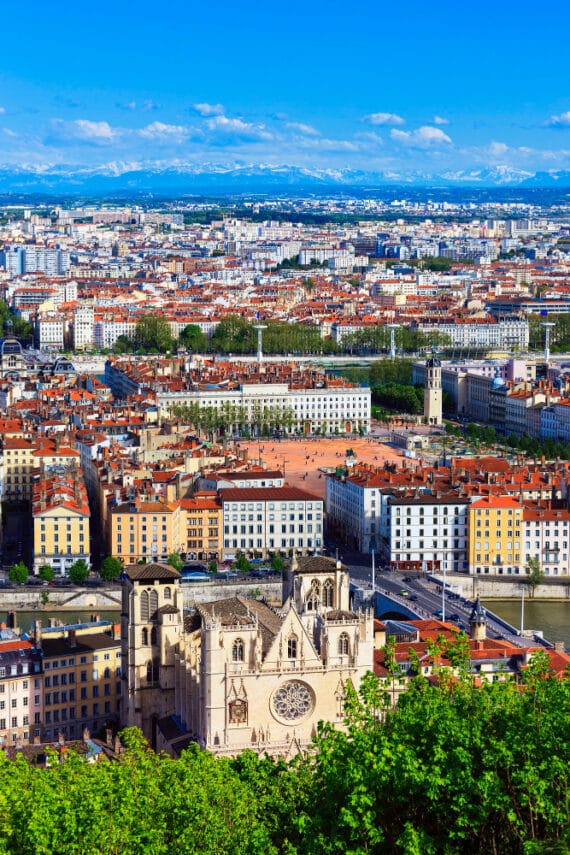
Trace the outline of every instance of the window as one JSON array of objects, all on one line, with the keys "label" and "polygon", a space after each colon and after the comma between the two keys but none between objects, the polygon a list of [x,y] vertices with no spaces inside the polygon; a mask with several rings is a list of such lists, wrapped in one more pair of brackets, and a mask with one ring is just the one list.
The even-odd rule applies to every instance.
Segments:
[{"label": "window", "polygon": [[323,585],[322,594],[322,600],[323,606],[332,607],[334,602],[334,588],[332,580],[327,579]]},{"label": "window", "polygon": [[297,659],[297,646],[298,640],[295,635],[291,635],[287,641],[287,655],[289,659]]},{"label": "window", "polygon": [[147,628],[143,628],[141,634],[141,640],[142,646],[147,646],[148,644],[148,632]]},{"label": "window", "polygon": [[338,644],[338,652],[340,656],[347,655],[349,654],[349,647],[350,643],[348,634],[343,632],[339,637]]},{"label": "window", "polygon": [[171,589],[170,587],[166,587],[164,590],[164,599],[166,600],[170,600],[171,598]]},{"label": "window", "polygon": [[150,594],[150,611],[152,615],[158,608],[158,592],[154,589]]},{"label": "window", "polygon": [[320,584],[317,579],[313,579],[306,599],[306,605],[307,611],[316,611],[318,608],[320,600]]},{"label": "window", "polygon": [[243,640],[238,638],[234,642],[232,649],[232,660],[235,662],[244,662],[244,645]]},{"label": "window", "polygon": [[149,594],[147,591],[143,591],[141,595],[140,602],[140,611],[141,621],[148,622],[150,613],[149,606]]}]

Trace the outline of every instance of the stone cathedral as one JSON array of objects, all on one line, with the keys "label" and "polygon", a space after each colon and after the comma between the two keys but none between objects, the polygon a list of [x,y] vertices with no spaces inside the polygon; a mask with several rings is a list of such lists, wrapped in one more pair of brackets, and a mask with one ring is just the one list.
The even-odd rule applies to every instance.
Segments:
[{"label": "stone cathedral", "polygon": [[179,574],[169,566],[154,564],[126,568],[123,591],[122,624],[123,677],[126,684],[123,724],[139,726],[153,747],[177,756],[192,741],[217,754],[233,756],[247,749],[289,758],[309,745],[319,720],[342,724],[344,695],[348,681],[357,689],[363,675],[373,667],[373,613],[350,610],[348,569],[333,559],[314,556],[295,561],[284,575],[282,608],[275,609],[257,600],[235,597],[198,605],[190,613],[183,613]]}]

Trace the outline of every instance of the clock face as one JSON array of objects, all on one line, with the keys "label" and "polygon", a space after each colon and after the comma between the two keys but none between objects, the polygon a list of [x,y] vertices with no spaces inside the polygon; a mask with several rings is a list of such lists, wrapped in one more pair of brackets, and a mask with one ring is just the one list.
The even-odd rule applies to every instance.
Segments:
[{"label": "clock face", "polygon": [[271,702],[272,712],[279,718],[289,722],[300,720],[310,713],[314,707],[314,696],[312,691],[309,686],[302,682],[297,680],[292,680],[284,683],[274,692]]}]

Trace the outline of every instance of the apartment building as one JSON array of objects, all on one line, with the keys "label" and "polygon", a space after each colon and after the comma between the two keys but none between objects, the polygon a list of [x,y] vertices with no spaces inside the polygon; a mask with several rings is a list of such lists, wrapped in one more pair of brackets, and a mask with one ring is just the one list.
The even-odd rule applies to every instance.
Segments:
[{"label": "apartment building", "polygon": [[22,437],[14,436],[6,436],[3,441],[2,457],[3,461],[3,485],[2,498],[8,501],[20,502],[30,500],[32,493],[32,474],[34,466],[34,452],[36,447],[33,441]]},{"label": "apartment building", "polygon": [[222,503],[216,493],[208,492],[195,494],[192,498],[180,500],[180,544],[185,543],[182,551],[186,553],[187,558],[200,560],[221,559],[223,555],[223,524]]},{"label": "apartment building", "polygon": [[108,723],[119,722],[121,713],[121,643],[117,633],[93,632],[79,634],[71,628],[65,636],[51,637],[46,634],[42,637],[44,702],[43,737],[45,741],[57,739],[61,734],[67,739],[80,738],[86,726],[93,734]]},{"label": "apartment building", "polygon": [[181,511],[180,504],[158,500],[146,501],[137,496],[130,500],[110,507],[107,520],[109,553],[120,560],[133,564],[142,559],[149,561],[166,561],[170,553],[186,551],[186,539],[187,531],[180,526]]},{"label": "apartment building", "polygon": [[43,564],[50,564],[57,574],[64,575],[77,560],[83,559],[89,564],[90,558],[90,513],[86,487],[81,476],[77,471],[71,476],[62,466],[44,468],[40,477],[34,482],[32,500],[33,536],[33,572],[37,574]]},{"label": "apartment building", "polygon": [[0,640],[0,746],[5,745],[28,742],[34,737],[40,736],[43,714],[42,664],[40,651],[28,640],[20,639]]},{"label": "apartment building", "polygon": [[523,510],[523,536],[521,565],[524,569],[529,558],[538,558],[541,568],[546,576],[570,576],[570,511],[562,508],[554,509],[548,505],[541,505],[534,503],[525,503]]},{"label": "apartment building", "polygon": [[470,575],[516,575],[520,574],[523,554],[522,545],[523,529],[522,525],[523,509],[519,501],[507,496],[488,496],[474,500],[468,509],[468,567]]},{"label": "apartment building", "polygon": [[269,552],[295,550],[302,553],[318,550],[322,547],[323,529],[323,501],[301,489],[290,487],[276,488],[239,488],[220,491],[224,531],[223,548],[225,557],[233,558],[238,551],[251,554],[256,551],[265,555]]},{"label": "apartment building", "polygon": [[[213,408],[226,415],[231,429],[256,426],[259,431],[264,423],[280,429],[287,433],[298,432],[308,435],[320,433],[339,434],[354,432],[368,433],[370,427],[371,393],[369,388],[359,387],[309,371],[304,372],[291,365],[267,366],[264,382],[249,380],[248,366],[230,365],[224,375],[203,372],[198,382],[188,373],[188,383],[181,382],[181,374],[189,368],[180,360],[163,360],[160,365],[135,366],[131,361],[107,362],[105,368],[105,380],[118,398],[153,391],[157,405],[164,416],[168,417],[173,406],[198,404],[201,408]],[[285,382],[277,382],[281,376],[295,376]]]},{"label": "apartment building", "polygon": [[396,570],[423,570],[429,572],[465,572],[467,568],[466,551],[469,500],[460,498],[455,494],[440,497],[427,494],[415,497],[396,497],[389,500],[388,553],[389,566]]}]

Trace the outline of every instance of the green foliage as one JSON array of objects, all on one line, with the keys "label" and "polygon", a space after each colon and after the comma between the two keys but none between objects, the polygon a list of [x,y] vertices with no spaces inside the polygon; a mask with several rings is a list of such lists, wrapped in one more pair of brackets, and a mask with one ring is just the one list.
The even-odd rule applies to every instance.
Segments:
[{"label": "green foliage", "polygon": [[413,362],[407,359],[381,359],[373,362],[370,368],[370,386],[376,386],[381,384],[392,383],[403,384],[408,385],[412,383]]},{"label": "green foliage", "polygon": [[161,353],[174,350],[175,343],[173,339],[169,322],[165,317],[151,313],[147,313],[138,320],[135,329],[134,341],[136,348],[145,352],[156,352]]},{"label": "green foliage", "polygon": [[8,576],[10,581],[22,584],[26,582],[29,574],[29,570],[27,566],[21,561],[19,563],[15,564],[10,567]]},{"label": "green foliage", "polygon": [[202,353],[206,351],[208,346],[208,339],[197,324],[188,324],[180,334],[179,339],[179,344],[194,352]]},{"label": "green foliage", "polygon": [[284,565],[284,561],[280,553],[275,552],[272,556],[271,561],[271,568],[277,572],[282,572]]},{"label": "green foliage", "polygon": [[421,414],[423,411],[423,400],[424,392],[422,387],[405,385],[394,383],[385,383],[387,384],[373,387],[372,393],[372,397],[375,404],[379,404],[401,413],[414,414]]},{"label": "green foliage", "polygon": [[168,555],[167,562],[171,567],[179,572],[181,571],[184,565],[184,561],[178,552],[173,552]]},{"label": "green foliage", "polygon": [[239,551],[236,555],[235,565],[236,569],[243,573],[247,573],[251,571],[252,567],[250,562],[244,554]]},{"label": "green foliage", "polygon": [[[341,348],[348,353],[375,353],[388,352],[390,347],[390,328],[384,324],[380,324],[343,336]],[[401,326],[395,330],[395,345],[398,352],[411,354],[435,345],[443,347],[450,345],[451,339],[446,334],[436,333],[427,336],[418,331]]]},{"label": "green foliage", "polygon": [[225,435],[236,433],[260,436],[264,433],[282,430],[289,432],[296,420],[295,412],[291,407],[283,405],[269,405],[262,403],[253,406],[251,410],[247,412],[245,407],[226,402],[220,407],[211,406],[203,407],[196,403],[171,406],[171,413],[173,417],[199,431],[203,431],[213,439],[221,433]]},{"label": "green foliage", "polygon": [[85,559],[79,559],[71,565],[68,572],[69,579],[76,584],[81,584],[86,581],[89,576],[89,567]]},{"label": "green foliage", "polygon": [[53,580],[55,573],[51,565],[45,564],[40,567],[39,572],[39,576],[43,581],[49,582]]},{"label": "green foliage", "polygon": [[523,580],[531,589],[533,595],[537,586],[542,583],[545,577],[545,574],[542,568],[538,556],[529,556],[526,563],[525,568],[526,576]]},{"label": "green foliage", "polygon": [[100,577],[106,581],[112,581],[118,579],[122,572],[123,567],[120,561],[112,556],[107,556],[102,562],[99,571]]},{"label": "green foliage", "polygon": [[218,571],[218,565],[216,559],[211,559],[208,564],[208,571],[211,573],[217,573]]},{"label": "green foliage", "polygon": [[458,679],[433,685],[418,676],[394,708],[387,701],[385,688],[402,676],[394,659],[385,685],[371,674],[364,677],[358,695],[348,680],[345,686],[346,731],[320,724],[314,749],[290,764],[246,751],[235,760],[217,759],[193,745],[177,760],[151,752],[139,731],[131,727],[121,734],[126,750],[115,763],[102,760],[91,766],[71,751],[62,764],[54,753],[49,770],[30,766],[22,756],[12,762],[0,751],[0,772],[3,782],[0,804],[0,852],[12,855],[34,852],[40,855],[147,855],[195,855],[345,855],[463,855],[468,852],[499,855],[560,855],[568,852],[570,743],[569,734],[570,679],[549,678],[547,656],[539,651],[533,655],[521,686],[498,682],[479,686],[462,671],[462,644],[449,646],[444,640],[433,647],[457,658]]},{"label": "green foliage", "polygon": [[[314,354],[337,352],[338,348],[335,342],[330,339],[322,339],[318,327],[310,325],[290,323],[279,321],[266,321],[266,328],[263,332],[263,350],[267,353],[285,354],[289,353]],[[227,315],[218,325],[212,337],[210,348],[217,353],[225,353],[240,354],[255,353],[257,349],[257,332],[254,328],[254,324],[238,315]]]}]

